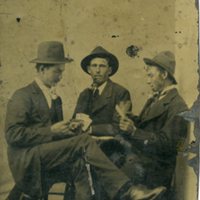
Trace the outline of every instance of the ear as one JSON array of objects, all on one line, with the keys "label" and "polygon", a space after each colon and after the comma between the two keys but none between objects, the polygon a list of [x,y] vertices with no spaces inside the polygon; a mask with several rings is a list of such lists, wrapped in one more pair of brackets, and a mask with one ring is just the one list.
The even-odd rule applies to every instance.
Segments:
[{"label": "ear", "polygon": [[112,72],[112,68],[110,66],[109,69],[108,74],[110,75]]},{"label": "ear", "polygon": [[40,65],[39,72],[43,72],[45,68],[44,65]]},{"label": "ear", "polygon": [[87,66],[87,71],[90,75],[91,73],[90,66]]},{"label": "ear", "polygon": [[168,72],[166,71],[165,70],[162,74],[163,79],[166,79],[168,76]]}]

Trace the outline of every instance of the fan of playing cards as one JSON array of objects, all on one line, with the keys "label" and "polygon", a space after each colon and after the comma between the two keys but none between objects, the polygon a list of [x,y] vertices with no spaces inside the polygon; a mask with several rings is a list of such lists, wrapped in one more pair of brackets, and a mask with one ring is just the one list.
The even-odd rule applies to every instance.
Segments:
[{"label": "fan of playing cards", "polygon": [[82,123],[82,130],[85,131],[88,129],[92,121],[89,116],[83,113],[77,113],[75,118],[76,120],[80,120]]},{"label": "fan of playing cards", "polygon": [[130,101],[122,101],[118,104],[117,104],[115,108],[117,112],[121,118],[126,118],[130,111],[131,103]]}]

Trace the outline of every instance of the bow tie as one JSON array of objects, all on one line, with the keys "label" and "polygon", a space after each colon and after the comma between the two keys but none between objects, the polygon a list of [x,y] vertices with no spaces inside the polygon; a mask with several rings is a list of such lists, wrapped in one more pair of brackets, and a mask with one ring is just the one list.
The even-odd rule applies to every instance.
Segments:
[{"label": "bow tie", "polygon": [[165,92],[155,92],[152,96],[151,98],[153,102],[154,102],[161,99],[162,98],[166,95],[168,91],[163,91]]},{"label": "bow tie", "polygon": [[53,99],[54,100],[58,98],[58,96],[56,92],[56,88],[54,87],[53,87],[49,90],[49,94],[52,100]]}]

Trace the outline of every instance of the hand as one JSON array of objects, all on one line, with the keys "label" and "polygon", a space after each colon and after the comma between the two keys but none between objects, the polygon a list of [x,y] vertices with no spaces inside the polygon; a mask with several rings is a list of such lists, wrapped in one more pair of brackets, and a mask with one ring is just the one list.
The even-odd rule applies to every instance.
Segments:
[{"label": "hand", "polygon": [[119,124],[120,129],[130,134],[133,134],[135,130],[136,129],[134,124],[133,121],[126,117],[125,118],[121,118]]},{"label": "hand", "polygon": [[56,133],[61,133],[62,132],[63,133],[69,130],[69,122],[63,121],[56,123],[51,126],[51,132]]},{"label": "hand", "polygon": [[127,100],[129,101],[122,101],[117,104],[115,108],[120,117],[125,118],[127,113],[130,112],[131,106],[131,101]]},{"label": "hand", "polygon": [[80,120],[74,119],[72,120],[71,120],[68,126],[71,131],[73,131],[77,130],[82,129],[82,127],[84,124],[83,120]]}]

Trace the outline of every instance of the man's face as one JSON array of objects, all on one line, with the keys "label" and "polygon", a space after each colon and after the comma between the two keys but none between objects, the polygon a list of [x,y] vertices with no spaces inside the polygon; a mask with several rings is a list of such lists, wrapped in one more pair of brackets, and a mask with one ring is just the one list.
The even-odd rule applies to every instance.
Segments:
[{"label": "man's face", "polygon": [[160,71],[159,70],[156,66],[147,66],[146,70],[147,74],[147,83],[151,88],[153,92],[160,92],[164,89],[165,83],[165,79],[166,75]]},{"label": "man's face", "polygon": [[109,76],[109,75],[112,71],[110,66],[109,68],[108,61],[104,58],[95,58],[90,61],[90,65],[88,67],[88,71],[92,78],[94,83],[98,86],[102,84],[108,80]]},{"label": "man's face", "polygon": [[42,73],[42,77],[44,84],[48,86],[49,87],[55,86],[62,78],[62,73],[63,73],[65,69],[65,65],[63,64],[56,64],[48,68],[44,68],[41,72]]}]

